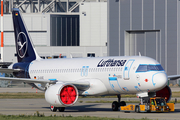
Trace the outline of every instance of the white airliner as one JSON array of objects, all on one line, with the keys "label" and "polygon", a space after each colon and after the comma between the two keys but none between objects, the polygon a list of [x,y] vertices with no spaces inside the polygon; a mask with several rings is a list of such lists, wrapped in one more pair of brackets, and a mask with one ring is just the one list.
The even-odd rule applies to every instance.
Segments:
[{"label": "white airliner", "polygon": [[[102,57],[90,58],[52,59],[41,59],[35,50],[27,30],[25,26],[22,18],[19,9],[13,9],[12,14],[13,21],[18,63],[13,64],[7,69],[0,68],[0,72],[9,73],[13,73],[16,78],[8,78],[6,77],[0,78],[1,80],[20,81],[24,81],[32,86],[44,91],[46,100],[51,106],[51,110],[55,112],[58,108],[61,112],[65,110],[65,107],[72,106],[75,104],[78,99],[78,96],[85,95],[85,96],[92,95],[117,95],[119,100],[112,103],[112,110],[116,111],[121,106],[127,105],[124,101],[121,101],[121,94],[135,94],[142,100],[153,96],[157,96],[166,97],[169,101],[171,96],[171,91],[167,84],[168,79],[166,73],[160,64],[155,60],[151,58],[142,56],[130,56]],[[173,78],[180,76],[170,76]]]}]

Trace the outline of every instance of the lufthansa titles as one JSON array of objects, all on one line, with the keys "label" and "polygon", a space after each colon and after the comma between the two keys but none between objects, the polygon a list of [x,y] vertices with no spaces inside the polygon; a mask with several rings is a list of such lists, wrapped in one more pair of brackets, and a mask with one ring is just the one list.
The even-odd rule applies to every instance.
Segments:
[{"label": "lufthansa titles", "polygon": [[124,65],[126,62],[126,60],[118,60],[110,59],[106,60],[102,59],[98,64],[97,67],[115,67],[116,65],[116,67],[120,66],[124,66]]}]

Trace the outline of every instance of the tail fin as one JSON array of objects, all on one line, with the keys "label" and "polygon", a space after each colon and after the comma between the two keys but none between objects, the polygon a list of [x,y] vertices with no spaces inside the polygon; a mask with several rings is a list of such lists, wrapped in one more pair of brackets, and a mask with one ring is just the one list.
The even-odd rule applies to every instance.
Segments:
[{"label": "tail fin", "polygon": [[16,8],[13,8],[12,13],[13,22],[14,28],[15,42],[16,46],[17,58],[18,62],[30,62],[37,59],[41,59],[40,58],[35,50],[30,37],[27,30],[25,25],[21,16],[20,10]]}]

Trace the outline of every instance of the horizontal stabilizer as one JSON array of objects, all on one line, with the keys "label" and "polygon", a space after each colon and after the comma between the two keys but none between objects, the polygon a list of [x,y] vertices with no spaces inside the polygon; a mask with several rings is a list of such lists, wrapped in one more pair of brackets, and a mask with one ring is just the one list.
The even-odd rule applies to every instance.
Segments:
[{"label": "horizontal stabilizer", "polygon": [[22,70],[20,69],[12,69],[4,68],[0,68],[0,73],[9,73],[18,72]]}]

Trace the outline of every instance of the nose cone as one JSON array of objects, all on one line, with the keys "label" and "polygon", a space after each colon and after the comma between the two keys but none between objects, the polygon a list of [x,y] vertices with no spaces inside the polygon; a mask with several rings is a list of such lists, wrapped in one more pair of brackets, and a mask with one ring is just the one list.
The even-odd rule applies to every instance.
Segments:
[{"label": "nose cone", "polygon": [[162,89],[163,88],[167,85],[167,80],[168,80],[167,76],[165,72],[161,72],[159,73],[155,73],[152,78],[152,83],[154,87],[158,90]]}]

